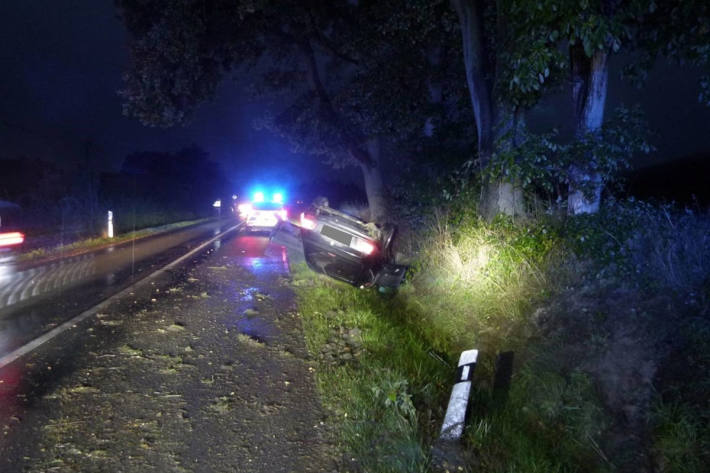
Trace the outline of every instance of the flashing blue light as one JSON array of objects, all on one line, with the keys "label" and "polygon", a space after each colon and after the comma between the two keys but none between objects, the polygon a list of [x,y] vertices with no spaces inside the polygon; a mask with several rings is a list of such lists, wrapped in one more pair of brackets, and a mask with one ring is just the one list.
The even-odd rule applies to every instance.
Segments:
[{"label": "flashing blue light", "polygon": [[255,192],[253,198],[253,202],[264,202],[264,193],[262,192]]},{"label": "flashing blue light", "polygon": [[283,203],[283,194],[281,193],[274,193],[272,196],[272,202],[275,203]]}]

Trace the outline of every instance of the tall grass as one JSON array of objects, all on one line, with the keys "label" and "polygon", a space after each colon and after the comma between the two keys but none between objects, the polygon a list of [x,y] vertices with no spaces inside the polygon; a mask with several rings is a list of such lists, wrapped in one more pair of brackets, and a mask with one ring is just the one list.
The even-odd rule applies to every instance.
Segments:
[{"label": "tall grass", "polygon": [[304,267],[295,268],[294,276],[300,297],[300,307],[309,351],[318,359],[342,334],[354,329],[361,331],[362,355],[334,363],[321,362],[317,370],[318,385],[324,403],[334,417],[334,422],[339,428],[339,439],[348,458],[353,457],[360,469],[370,472],[408,472],[427,471],[428,453],[425,446],[437,427],[437,421],[441,416],[444,387],[451,373],[448,368],[429,355],[430,347],[395,301],[384,301],[371,292],[362,291],[311,273]]},{"label": "tall grass", "polygon": [[[622,287],[637,294],[671,293],[681,306],[675,318],[705,319],[710,309],[710,217],[637,202],[613,202],[598,214],[563,219],[542,215],[516,224],[503,218],[487,224],[470,211],[434,214],[428,221],[420,218],[410,241],[402,242],[414,255],[407,282],[390,301],[300,269],[295,275],[299,297],[309,349],[316,357],[329,345],[334,330],[362,329],[364,353],[357,361],[335,366],[322,362],[316,373],[323,398],[339,420],[342,449],[357,459],[363,471],[386,472],[428,471],[428,446],[437,435],[450,389],[455,361],[463,349],[478,348],[481,352],[474,385],[472,421],[466,432],[466,445],[474,458],[472,469],[488,472],[540,472],[613,471],[626,460],[610,458],[609,432],[620,424],[603,400],[598,378],[604,373],[588,365],[604,346],[604,339],[579,339],[573,323],[590,319],[558,311],[614,307],[613,301],[595,301],[595,287]],[[695,394],[710,387],[708,343],[690,338],[689,351],[698,379],[683,379],[675,389],[687,396],[658,396],[657,408],[648,413],[650,445],[663,471],[694,471],[705,462],[709,439],[706,397]],[[659,348],[666,342],[668,307],[643,307],[643,319],[613,319],[621,314],[606,314],[594,323],[633,330],[635,323],[658,335]],[[516,363],[508,394],[503,400],[492,387],[497,353],[514,350]],[[554,308],[545,324],[558,324],[553,336],[543,336],[535,314],[539,307]],[[576,360],[554,359],[562,353],[575,353]],[[573,303],[554,305],[557,299]],[[575,350],[560,349],[574,344]]]},{"label": "tall grass", "polygon": [[[554,232],[548,227],[520,227],[505,221],[487,224],[479,220],[454,229],[442,216],[430,227],[416,267],[409,281],[394,299],[384,300],[371,292],[363,291],[308,273],[303,267],[295,274],[309,350],[316,356],[327,346],[334,329],[356,327],[362,330],[365,353],[356,363],[333,367],[323,364],[318,371],[319,386],[325,402],[338,418],[343,447],[360,462],[365,471],[428,471],[428,445],[437,436],[459,353],[464,349],[479,348],[484,354],[480,367],[479,399],[489,399],[494,355],[501,350],[522,350],[532,333],[529,315],[537,303],[544,298],[549,284],[548,268],[556,260]],[[544,379],[516,378],[511,396],[514,415],[496,411],[479,417],[479,427],[489,424],[494,435],[470,437],[472,446],[485,459],[494,458],[503,438],[521,447],[498,461],[498,465],[538,465],[541,471],[564,470],[559,464],[576,456],[569,452],[563,460],[549,453],[549,446],[560,441],[559,424],[572,431],[594,416],[566,417],[567,424],[557,419],[569,411],[593,412],[594,401],[588,402],[590,390],[581,377],[566,378],[541,372]],[[544,399],[544,389],[557,390],[556,404],[539,404],[529,396],[533,385]],[[538,419],[546,418],[555,436],[539,437]],[[529,418],[526,429],[516,425],[522,413]],[[579,450],[575,444],[565,451],[572,452]]]}]

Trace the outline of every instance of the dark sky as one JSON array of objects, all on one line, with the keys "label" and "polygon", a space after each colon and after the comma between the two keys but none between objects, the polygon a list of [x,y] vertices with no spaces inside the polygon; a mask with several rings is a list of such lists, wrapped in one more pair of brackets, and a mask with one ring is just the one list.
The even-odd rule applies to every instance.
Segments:
[{"label": "dark sky", "polygon": [[172,151],[194,143],[206,149],[214,159],[221,163],[231,179],[266,180],[309,179],[327,171],[317,160],[292,155],[285,144],[267,132],[256,132],[250,124],[261,107],[251,102],[231,79],[224,82],[215,101],[202,106],[189,126],[166,129],[144,127],[136,120],[121,116],[121,100],[116,93],[122,86],[121,75],[127,61],[126,34],[119,20],[112,0],[0,0],[0,158],[13,158],[21,155],[59,162],[83,158],[86,141],[91,140],[94,144],[90,151],[102,168],[117,168],[127,153],[145,150]]},{"label": "dark sky", "polygon": [[[92,140],[91,154],[101,168],[117,168],[126,154],[143,150],[172,151],[194,143],[206,149],[214,159],[222,163],[231,179],[242,178],[259,180],[308,179],[326,174],[333,175],[315,160],[292,155],[285,144],[269,134],[253,130],[251,122],[260,109],[259,104],[252,104],[234,81],[224,81],[215,101],[200,108],[191,125],[167,130],[143,127],[137,120],[122,117],[120,99],[115,92],[121,88],[121,74],[127,61],[126,37],[111,0],[0,0],[0,153],[0,158],[10,158],[22,155],[60,162],[83,158],[85,142]],[[612,76],[609,93],[609,110],[621,100],[628,104],[641,102],[646,110],[659,149],[651,161],[661,160],[710,151],[710,111],[697,103],[697,75],[677,68],[664,66],[658,69],[643,90],[633,90]],[[551,117],[558,117],[559,107],[569,107],[569,100],[550,101],[529,120],[542,129]],[[347,172],[359,183],[359,171],[353,167]]]}]

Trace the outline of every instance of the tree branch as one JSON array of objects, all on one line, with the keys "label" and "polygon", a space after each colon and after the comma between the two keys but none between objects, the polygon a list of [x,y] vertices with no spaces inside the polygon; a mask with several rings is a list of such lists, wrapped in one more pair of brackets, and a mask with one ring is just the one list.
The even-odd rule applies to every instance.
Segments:
[{"label": "tree branch", "polygon": [[305,59],[308,72],[309,82],[313,90],[316,94],[320,102],[320,109],[324,114],[326,119],[330,121],[342,132],[346,148],[353,158],[359,162],[368,166],[374,165],[372,158],[359,144],[362,140],[359,139],[350,132],[350,128],[343,125],[322,82],[314,52],[309,40],[304,38],[296,43],[303,54]]},{"label": "tree branch", "polygon": [[312,32],[314,39],[334,56],[344,61],[354,65],[359,65],[358,61],[351,57],[341,52],[325,34],[323,34],[316,24],[316,21],[310,9],[307,11]]}]

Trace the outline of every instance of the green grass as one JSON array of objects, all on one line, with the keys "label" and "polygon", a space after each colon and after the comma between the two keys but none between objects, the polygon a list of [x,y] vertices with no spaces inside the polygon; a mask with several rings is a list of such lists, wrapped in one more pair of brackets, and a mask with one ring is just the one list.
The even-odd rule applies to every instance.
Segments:
[{"label": "green grass", "polygon": [[684,403],[659,401],[653,410],[653,417],[655,425],[655,436],[654,447],[660,463],[668,473],[699,473],[707,470],[708,461],[710,461],[710,424],[707,412],[699,411]]},{"label": "green grass", "polygon": [[[314,274],[301,266],[294,275],[308,347],[319,362],[316,374],[323,401],[337,419],[342,451],[369,472],[429,471],[429,450],[439,430],[453,380],[453,366],[462,350],[477,348],[480,352],[474,385],[472,419],[465,435],[466,451],[472,456],[471,470],[486,472],[606,472],[629,467],[635,452],[621,452],[609,433],[623,425],[623,413],[608,410],[597,376],[615,376],[597,369],[618,317],[625,316],[622,327],[651,327],[662,347],[669,310],[695,317],[710,312],[710,245],[707,237],[710,221],[706,216],[638,203],[613,203],[598,215],[561,219],[545,216],[514,223],[503,218],[487,224],[468,211],[436,218],[404,245],[417,253],[405,284],[394,298],[382,299],[374,291],[360,290]],[[656,402],[659,407],[643,411],[649,421],[648,432],[632,434],[649,436],[648,453],[663,471],[691,472],[706,464],[709,441],[706,396],[688,394],[708,391],[707,336],[688,341],[697,378],[681,377],[674,389],[687,395]],[[361,329],[364,350],[358,361],[335,365],[320,355],[332,342],[334,334]],[[659,293],[667,294],[675,309],[645,305],[635,320],[612,308],[629,306],[597,298],[614,296],[603,287],[621,288],[638,300],[651,302]],[[504,350],[516,353],[514,371],[507,397],[493,390],[496,355]],[[538,308],[546,316],[544,337],[538,316]],[[656,359],[660,371],[668,360]],[[698,335],[701,331],[696,327],[687,332]]]},{"label": "green grass", "polygon": [[[533,329],[528,318],[535,305],[544,299],[553,279],[547,270],[557,259],[554,231],[547,227],[518,227],[503,221],[490,225],[479,222],[453,231],[444,224],[432,227],[425,247],[409,281],[393,299],[382,299],[374,291],[360,290],[314,274],[301,266],[294,273],[309,351],[318,358],[334,332],[357,328],[362,330],[365,351],[358,362],[335,367],[322,362],[317,371],[318,384],[325,404],[338,418],[343,449],[359,461],[367,472],[396,472],[429,471],[429,448],[439,431],[451,387],[456,362],[461,351],[477,347],[481,352],[476,393],[478,407],[497,405],[490,392],[495,354],[504,350],[523,351],[529,347]],[[575,462],[595,456],[593,444],[598,432],[588,424],[599,424],[597,401],[587,378],[577,372],[566,378],[545,366],[536,358],[529,358],[515,376],[506,410],[482,408],[466,440],[488,471],[576,471]]]},{"label": "green grass", "polygon": [[325,344],[352,329],[359,329],[362,334],[362,355],[339,365],[323,361],[317,370],[317,380],[324,404],[335,417],[340,429],[340,437],[344,450],[355,457],[366,472],[405,471],[409,472],[426,471],[428,462],[427,441],[437,428],[437,422],[441,415],[445,387],[452,374],[449,368],[429,355],[430,347],[395,301],[384,301],[371,291],[362,291],[311,273],[303,266],[295,269],[294,278],[300,297],[300,307],[309,351],[319,359]]}]

